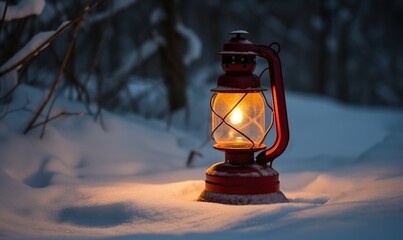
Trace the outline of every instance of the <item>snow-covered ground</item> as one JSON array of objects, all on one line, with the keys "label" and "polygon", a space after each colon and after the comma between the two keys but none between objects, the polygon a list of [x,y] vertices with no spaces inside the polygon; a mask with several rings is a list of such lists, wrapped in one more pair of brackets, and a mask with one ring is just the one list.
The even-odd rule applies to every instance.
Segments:
[{"label": "snow-covered ground", "polygon": [[[87,239],[91,238],[112,239],[167,239],[171,238],[194,239],[403,239],[403,110],[357,107],[342,105],[325,98],[289,93],[287,99],[291,133],[290,145],[284,154],[273,164],[280,173],[281,188],[291,202],[283,204],[244,206],[231,206],[195,201],[204,188],[204,170],[213,163],[221,160],[223,154],[212,149],[210,143],[199,150],[204,156],[196,158],[193,168],[186,168],[185,164],[190,150],[201,144],[206,136],[201,126],[199,131],[173,127],[167,131],[164,123],[131,115],[123,117],[104,112],[105,131],[88,116],[74,116],[53,121],[48,125],[44,139],[39,140],[40,128],[36,129],[25,136],[21,133],[32,113],[25,111],[11,112],[0,120],[0,239],[67,239],[72,238]],[[43,93],[24,85],[18,89],[8,110],[22,107],[29,98],[29,107],[34,110]],[[205,108],[194,107],[191,119],[198,119],[199,123],[190,124],[208,126],[207,103]],[[79,104],[61,100],[56,103],[55,110],[82,111],[83,107]]]}]

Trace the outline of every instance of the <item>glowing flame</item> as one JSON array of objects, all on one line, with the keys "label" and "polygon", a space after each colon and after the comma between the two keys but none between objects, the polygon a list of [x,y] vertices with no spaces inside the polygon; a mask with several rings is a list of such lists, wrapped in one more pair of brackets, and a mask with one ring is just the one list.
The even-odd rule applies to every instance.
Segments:
[{"label": "glowing flame", "polygon": [[230,121],[231,123],[236,125],[241,123],[243,119],[243,116],[242,111],[237,108],[235,108],[230,115]]}]

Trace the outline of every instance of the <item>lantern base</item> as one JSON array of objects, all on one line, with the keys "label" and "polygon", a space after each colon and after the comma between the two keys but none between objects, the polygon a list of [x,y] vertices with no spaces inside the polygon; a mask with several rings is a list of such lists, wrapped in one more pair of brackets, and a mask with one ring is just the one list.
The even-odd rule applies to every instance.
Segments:
[{"label": "lantern base", "polygon": [[203,191],[199,197],[198,201],[218,203],[224,204],[235,205],[250,205],[265,204],[284,203],[288,203],[288,199],[286,197],[281,191],[272,193],[264,194],[243,195],[233,194],[227,194]]},{"label": "lantern base", "polygon": [[284,194],[280,191],[279,173],[276,170],[265,164],[263,165],[254,163],[248,164],[232,164],[229,162],[221,162],[213,165],[208,169],[206,171],[205,189],[199,197],[198,201],[202,201],[236,205],[259,204],[284,203],[288,201]]}]

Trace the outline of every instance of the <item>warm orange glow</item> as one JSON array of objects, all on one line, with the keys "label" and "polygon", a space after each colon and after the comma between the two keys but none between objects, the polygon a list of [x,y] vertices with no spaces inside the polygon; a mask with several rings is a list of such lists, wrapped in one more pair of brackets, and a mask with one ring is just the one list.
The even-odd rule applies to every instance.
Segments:
[{"label": "warm orange glow", "polygon": [[[212,114],[212,123],[213,137],[216,142],[216,146],[222,148],[236,148],[240,149],[247,148],[258,148],[261,141],[263,140],[265,131],[265,105],[264,100],[260,92],[254,93],[227,93],[217,93],[212,100],[212,107],[214,111]],[[223,123],[221,118],[224,118],[225,122]],[[251,142],[248,138],[249,138],[253,141]],[[216,114],[220,116],[219,118]],[[248,137],[247,139],[244,135]]]},{"label": "warm orange glow", "polygon": [[231,113],[229,116],[230,122],[232,124],[237,125],[241,123],[243,119],[243,115],[241,110],[239,108],[235,108]]}]

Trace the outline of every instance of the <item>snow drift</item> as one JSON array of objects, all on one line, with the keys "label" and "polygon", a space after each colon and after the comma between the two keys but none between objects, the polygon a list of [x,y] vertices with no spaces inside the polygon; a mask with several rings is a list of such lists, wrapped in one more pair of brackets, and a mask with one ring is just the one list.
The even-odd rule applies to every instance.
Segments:
[{"label": "snow drift", "polygon": [[[25,136],[20,133],[31,113],[26,111],[11,112],[1,117],[0,125],[0,239],[86,239],[90,238],[113,239],[163,239],[172,238],[195,239],[297,239],[400,239],[403,233],[403,112],[399,110],[344,106],[324,98],[288,93],[287,97],[291,130],[291,140],[288,150],[273,164],[280,173],[281,188],[291,202],[283,204],[244,206],[229,206],[195,201],[204,188],[204,170],[213,163],[221,160],[222,154],[213,150],[209,144],[201,149],[204,158],[197,158],[194,167],[190,169],[184,166],[190,150],[202,142],[204,136],[197,130],[174,128],[167,131],[163,122],[143,118],[133,115],[122,117],[105,112],[106,132],[88,116],[70,117],[50,122],[44,139],[39,140],[39,128]],[[13,102],[2,113],[21,107],[28,97],[30,101],[29,107],[34,109],[43,93],[23,85],[15,94]],[[56,108],[84,111],[81,105],[61,100],[56,103]],[[197,109],[199,122],[207,119],[208,112]]]}]

